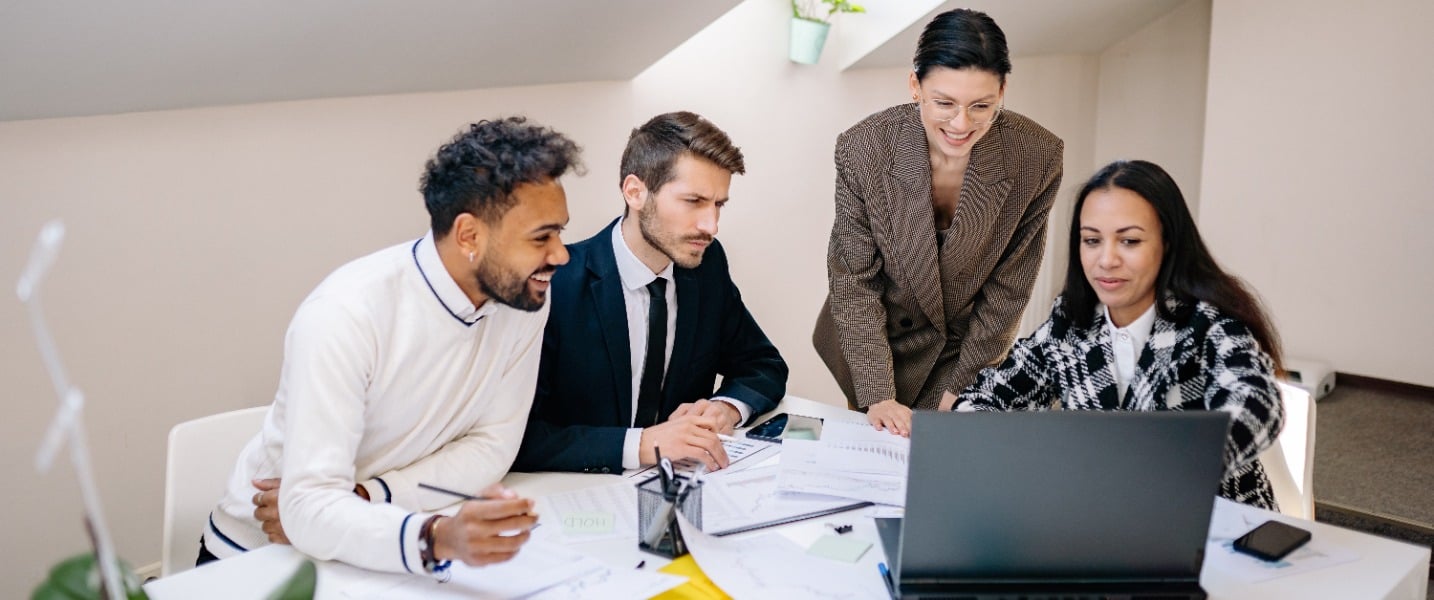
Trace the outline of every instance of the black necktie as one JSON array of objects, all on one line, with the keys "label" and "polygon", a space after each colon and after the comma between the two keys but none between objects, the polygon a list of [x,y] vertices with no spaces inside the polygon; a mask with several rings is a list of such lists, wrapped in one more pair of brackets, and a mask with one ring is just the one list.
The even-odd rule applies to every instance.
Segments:
[{"label": "black necktie", "polygon": [[661,402],[667,328],[667,308],[665,296],[666,279],[659,277],[646,286],[650,296],[646,353],[640,384],[637,410],[634,422],[635,427],[648,427],[656,424],[659,408]]}]

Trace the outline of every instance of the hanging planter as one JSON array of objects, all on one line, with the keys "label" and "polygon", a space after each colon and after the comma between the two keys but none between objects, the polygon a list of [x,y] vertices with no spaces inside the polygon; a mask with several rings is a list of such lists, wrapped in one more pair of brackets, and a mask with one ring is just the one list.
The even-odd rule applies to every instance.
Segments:
[{"label": "hanging planter", "polygon": [[830,28],[830,23],[795,17],[791,19],[789,57],[793,62],[810,65],[818,62]]},{"label": "hanging planter", "polygon": [[862,6],[853,4],[848,0],[791,0],[792,16],[790,28],[789,59],[796,63],[812,65],[818,62],[830,28],[830,18],[837,13],[860,13],[866,11]]}]

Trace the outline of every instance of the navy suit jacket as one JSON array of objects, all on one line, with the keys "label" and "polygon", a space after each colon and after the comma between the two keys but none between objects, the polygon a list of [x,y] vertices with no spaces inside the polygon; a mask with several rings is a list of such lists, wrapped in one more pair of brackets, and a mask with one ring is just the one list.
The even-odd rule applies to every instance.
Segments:
[{"label": "navy suit jacket", "polygon": [[[629,336],[622,284],[611,243],[616,221],[594,237],[568,246],[571,261],[556,270],[549,293],[550,311],[544,337],[535,398],[514,471],[545,471],[622,472],[623,441],[631,425],[633,396]],[[677,311],[673,348],[666,374],[658,420],[662,423],[681,404],[716,396],[730,397],[750,405],[754,416],[773,410],[784,394],[788,367],[745,307],[729,273],[727,259],[721,244],[715,241],[706,249],[702,263],[696,269],[675,268]],[[719,373],[722,377],[721,387],[714,386]]]}]

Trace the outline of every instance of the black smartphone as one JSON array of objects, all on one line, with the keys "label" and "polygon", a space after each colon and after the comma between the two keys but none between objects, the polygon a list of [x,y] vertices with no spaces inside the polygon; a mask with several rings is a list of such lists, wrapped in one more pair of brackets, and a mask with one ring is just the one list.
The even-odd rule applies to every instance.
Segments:
[{"label": "black smartphone", "polygon": [[1311,533],[1307,530],[1271,520],[1260,525],[1234,541],[1233,548],[1237,551],[1268,561],[1278,561],[1311,540]]},{"label": "black smartphone", "polygon": [[818,418],[786,413],[780,413],[747,431],[746,436],[748,438],[778,443],[785,439],[797,439],[816,440],[820,438],[822,419]]}]

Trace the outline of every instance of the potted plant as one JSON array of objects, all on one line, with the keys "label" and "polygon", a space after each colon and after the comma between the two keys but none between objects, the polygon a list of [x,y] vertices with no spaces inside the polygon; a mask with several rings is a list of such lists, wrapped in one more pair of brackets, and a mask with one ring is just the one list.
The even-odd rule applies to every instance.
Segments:
[{"label": "potted plant", "polygon": [[837,13],[862,13],[866,10],[860,5],[854,4],[848,0],[791,0],[793,15],[791,22],[789,56],[792,61],[803,64],[817,64],[830,27],[830,19]]}]

